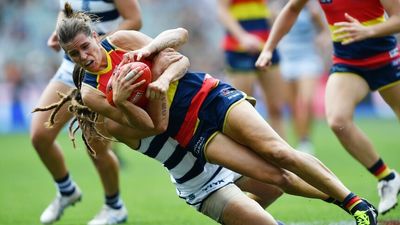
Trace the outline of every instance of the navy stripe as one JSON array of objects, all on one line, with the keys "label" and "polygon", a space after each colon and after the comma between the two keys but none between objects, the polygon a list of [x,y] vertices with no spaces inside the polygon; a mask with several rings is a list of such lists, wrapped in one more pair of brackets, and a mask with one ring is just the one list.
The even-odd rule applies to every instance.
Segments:
[{"label": "navy stripe", "polygon": [[92,14],[96,16],[100,19],[101,22],[104,22],[113,20],[117,19],[120,15],[118,11],[119,10],[114,9],[114,10],[103,12],[93,12],[89,13]]},{"label": "navy stripe", "polygon": [[84,76],[84,78],[83,83],[87,84],[97,89],[97,84],[98,86],[97,79],[97,75],[86,72]]},{"label": "navy stripe", "polygon": [[347,59],[361,59],[370,57],[385,52],[387,52],[395,48],[397,44],[394,36],[387,36],[380,38],[373,38],[361,41],[346,45],[342,45],[340,42],[333,42],[334,48],[334,55],[340,58]]},{"label": "navy stripe", "polygon": [[165,143],[168,139],[169,137],[167,133],[162,133],[164,134],[157,135],[151,142],[147,151],[142,154],[144,154],[154,159],[161,150]]},{"label": "navy stripe", "polygon": [[115,50],[114,46],[110,44],[106,38],[102,40],[101,43],[102,46],[107,52],[111,50]]},{"label": "navy stripe", "polygon": [[167,160],[163,163],[165,167],[169,170],[173,169],[174,168],[181,162],[184,157],[188,152],[184,149],[181,146],[177,145],[174,152],[173,153]]},{"label": "navy stripe", "polygon": [[266,30],[270,30],[270,27],[265,18],[263,19],[258,19],[242,21],[239,22],[242,27],[247,31],[253,31],[260,30],[264,31]]},{"label": "navy stripe", "polygon": [[200,174],[204,171],[204,167],[205,163],[203,160],[197,159],[194,164],[192,168],[183,176],[181,178],[175,179],[178,184],[181,184],[195,177]]},{"label": "navy stripe", "polygon": [[222,169],[224,167],[220,166],[219,167],[216,171],[209,179],[209,181],[208,179],[206,183],[205,181],[205,183],[202,187],[206,186],[207,184],[208,186],[210,181],[211,183],[211,180],[215,178],[219,173]]},{"label": "navy stripe", "polygon": [[183,123],[187,112],[193,98],[197,94],[200,89],[202,85],[205,74],[203,73],[195,73],[187,72],[184,77],[180,79],[177,88],[175,96],[171,104],[170,109],[170,116],[169,120],[168,133],[171,137],[175,137]]}]

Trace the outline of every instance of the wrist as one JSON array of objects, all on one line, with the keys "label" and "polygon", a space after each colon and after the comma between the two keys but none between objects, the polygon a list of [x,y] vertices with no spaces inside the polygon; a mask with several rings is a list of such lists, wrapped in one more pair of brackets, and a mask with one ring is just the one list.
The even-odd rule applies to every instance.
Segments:
[{"label": "wrist", "polygon": [[115,104],[117,108],[122,109],[122,110],[127,108],[128,107],[127,104],[131,103],[127,100],[123,100],[125,101],[117,101],[113,103]]}]

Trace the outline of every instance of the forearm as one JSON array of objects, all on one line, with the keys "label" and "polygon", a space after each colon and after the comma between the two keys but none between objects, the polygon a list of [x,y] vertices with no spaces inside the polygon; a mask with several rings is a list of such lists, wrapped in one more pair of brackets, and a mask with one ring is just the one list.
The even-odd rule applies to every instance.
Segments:
[{"label": "forearm", "polygon": [[247,32],[240,26],[240,24],[235,20],[237,19],[233,18],[228,9],[228,3],[224,0],[218,0],[218,15],[219,19],[227,31],[237,39],[241,39],[239,38]]},{"label": "forearm", "polygon": [[385,36],[394,34],[400,32],[400,15],[392,15],[386,22],[382,23],[369,27],[371,32],[370,33],[369,38],[373,38]]},{"label": "forearm", "polygon": [[264,46],[264,50],[267,50],[272,52],[276,47],[279,42],[282,38],[282,37],[288,33],[295,22],[301,10],[302,6],[294,7],[292,6],[291,2],[288,2],[281,12],[277,17],[272,27],[267,41],[265,45]]},{"label": "forearm", "polygon": [[183,56],[180,60],[174,63],[173,63],[165,69],[165,71],[159,76],[166,80],[170,83],[180,79],[181,78],[185,75],[190,65],[189,59],[185,56]]},{"label": "forearm", "polygon": [[161,99],[151,100],[150,101],[148,107],[147,107],[149,115],[153,120],[155,129],[154,128],[154,133],[147,133],[150,135],[155,135],[163,132],[167,129],[168,125],[169,116],[169,112],[166,95],[165,97],[165,94]]},{"label": "forearm", "polygon": [[150,42],[145,48],[146,48],[152,53],[157,53],[167,48],[172,48],[176,49],[186,43],[188,39],[188,33],[186,29],[182,28],[177,28],[175,29],[167,30],[161,33]]},{"label": "forearm", "polygon": [[119,103],[116,105],[118,109],[122,112],[123,116],[127,119],[129,126],[139,129],[141,129],[144,131],[153,130],[155,127],[153,122],[147,112],[127,100],[126,101]]}]

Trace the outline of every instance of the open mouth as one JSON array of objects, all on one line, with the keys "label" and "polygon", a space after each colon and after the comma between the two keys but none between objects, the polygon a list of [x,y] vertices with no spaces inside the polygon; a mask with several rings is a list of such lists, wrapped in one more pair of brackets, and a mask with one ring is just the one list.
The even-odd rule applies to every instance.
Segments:
[{"label": "open mouth", "polygon": [[88,60],[84,66],[87,67],[91,67],[89,66],[93,64],[93,60],[89,60],[89,62]]}]

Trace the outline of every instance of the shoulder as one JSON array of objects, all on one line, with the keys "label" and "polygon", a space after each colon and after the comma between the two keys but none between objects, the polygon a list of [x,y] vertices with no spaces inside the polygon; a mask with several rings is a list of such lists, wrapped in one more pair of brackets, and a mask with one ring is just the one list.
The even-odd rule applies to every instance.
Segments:
[{"label": "shoulder", "polygon": [[130,30],[119,30],[108,37],[109,41],[114,45],[122,49],[131,50],[135,50],[144,46],[148,44],[151,40],[151,38],[144,34],[138,31]]}]

